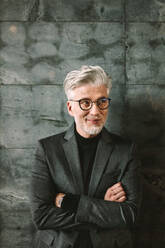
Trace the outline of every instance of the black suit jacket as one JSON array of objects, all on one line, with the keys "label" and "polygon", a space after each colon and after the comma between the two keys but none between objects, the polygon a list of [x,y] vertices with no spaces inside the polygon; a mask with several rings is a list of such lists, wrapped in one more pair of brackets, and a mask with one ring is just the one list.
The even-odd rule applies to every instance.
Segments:
[{"label": "black suit jacket", "polygon": [[[38,230],[36,241],[35,248],[53,247],[60,248],[66,248],[73,247],[78,234],[82,230],[90,230],[90,235],[94,248],[131,247],[130,234],[129,230],[135,222],[137,217],[141,199],[139,175],[139,162],[134,155],[134,145],[124,140],[120,137],[110,133],[104,128],[103,128],[97,149],[89,186],[89,194],[84,196],[84,187],[82,178],[81,169],[78,153],[78,148],[74,131],[74,125],[65,132],[40,140],[36,155],[36,161],[35,166],[32,171],[31,192],[31,205],[33,220]],[[77,213],[72,213],[64,210],[55,206],[54,202],[55,196],[59,192],[77,194],[81,195]],[[122,203],[103,201],[106,190],[111,186],[117,182],[121,182],[127,195],[127,200]]]}]

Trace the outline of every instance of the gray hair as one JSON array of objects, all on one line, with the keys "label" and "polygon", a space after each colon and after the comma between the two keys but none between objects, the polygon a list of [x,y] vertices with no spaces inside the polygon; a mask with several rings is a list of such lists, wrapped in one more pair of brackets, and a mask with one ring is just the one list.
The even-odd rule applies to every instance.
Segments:
[{"label": "gray hair", "polygon": [[107,88],[108,94],[112,86],[111,81],[111,79],[100,66],[87,66],[85,65],[81,67],[80,70],[75,70],[68,73],[64,81],[64,88],[66,96],[68,97],[71,91],[80,86],[87,84],[91,84],[99,86],[100,85],[105,85]]}]

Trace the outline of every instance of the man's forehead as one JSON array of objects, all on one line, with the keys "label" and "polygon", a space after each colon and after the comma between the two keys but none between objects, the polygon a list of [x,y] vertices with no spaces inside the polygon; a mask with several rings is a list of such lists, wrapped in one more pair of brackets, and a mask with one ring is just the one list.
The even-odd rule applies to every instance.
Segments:
[{"label": "man's forehead", "polygon": [[99,85],[85,84],[86,85],[82,85],[78,87],[77,87],[72,91],[74,95],[75,94],[93,94],[94,92],[97,93],[106,92],[107,90],[107,89],[105,85]]}]

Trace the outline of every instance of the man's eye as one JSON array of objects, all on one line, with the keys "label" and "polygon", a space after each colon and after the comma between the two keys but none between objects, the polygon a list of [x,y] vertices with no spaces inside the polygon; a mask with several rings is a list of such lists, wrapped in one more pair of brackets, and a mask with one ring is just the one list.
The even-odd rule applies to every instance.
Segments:
[{"label": "man's eye", "polygon": [[99,99],[98,103],[100,104],[104,104],[107,103],[107,99]]},{"label": "man's eye", "polygon": [[107,101],[107,99],[100,99],[101,104],[102,103],[106,103]]},{"label": "man's eye", "polygon": [[89,100],[85,100],[80,103],[83,104],[85,106],[89,106],[90,105],[90,101]]}]

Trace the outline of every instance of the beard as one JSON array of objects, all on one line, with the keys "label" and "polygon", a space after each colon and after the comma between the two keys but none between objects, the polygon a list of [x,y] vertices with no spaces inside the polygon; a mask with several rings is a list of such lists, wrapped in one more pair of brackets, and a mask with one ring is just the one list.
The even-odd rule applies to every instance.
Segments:
[{"label": "beard", "polygon": [[83,126],[82,124],[82,127],[83,131],[89,135],[98,135],[101,131],[104,125],[104,124],[99,125],[101,126],[95,126],[89,127],[84,124]]}]

